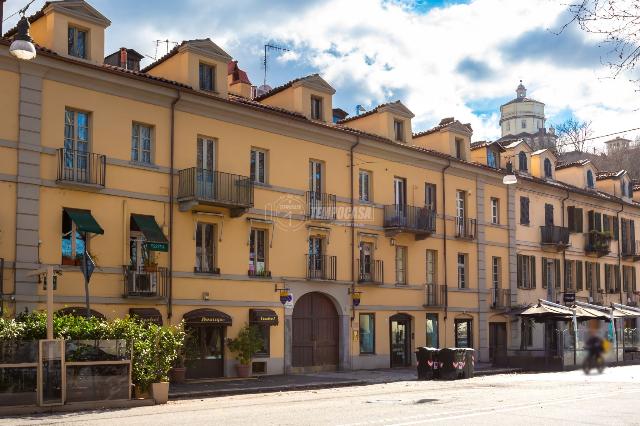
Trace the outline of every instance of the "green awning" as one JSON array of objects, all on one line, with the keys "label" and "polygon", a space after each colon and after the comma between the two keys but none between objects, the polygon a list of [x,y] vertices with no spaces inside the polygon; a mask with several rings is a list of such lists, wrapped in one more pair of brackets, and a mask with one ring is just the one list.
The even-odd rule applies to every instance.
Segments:
[{"label": "green awning", "polygon": [[132,221],[138,231],[142,232],[146,240],[146,245],[149,250],[156,251],[161,251],[165,252],[168,251],[168,241],[153,216],[149,215],[131,214]]},{"label": "green awning", "polygon": [[90,210],[77,209],[73,208],[66,208],[66,207],[62,209],[76,225],[77,231],[81,233],[87,232],[97,234],[104,234],[104,230],[100,226],[92,215]]}]

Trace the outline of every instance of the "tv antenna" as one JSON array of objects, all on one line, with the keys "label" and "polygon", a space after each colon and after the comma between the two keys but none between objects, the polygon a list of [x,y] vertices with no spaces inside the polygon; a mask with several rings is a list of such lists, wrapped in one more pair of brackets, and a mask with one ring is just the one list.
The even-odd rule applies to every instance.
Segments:
[{"label": "tv antenna", "polygon": [[277,51],[282,51],[282,52],[286,51],[290,51],[291,50],[280,46],[269,44],[268,43],[264,45],[264,54],[263,61],[264,73],[264,77],[263,86],[267,86],[267,79],[268,57],[268,51],[272,50]]},{"label": "tv antenna", "polygon": [[164,44],[166,45],[166,54],[168,54],[170,50],[169,46],[172,45],[174,46],[179,44],[177,43],[179,42],[171,41],[168,39],[164,40],[155,40],[155,49],[154,60],[157,60],[158,53],[158,49],[159,45]]}]

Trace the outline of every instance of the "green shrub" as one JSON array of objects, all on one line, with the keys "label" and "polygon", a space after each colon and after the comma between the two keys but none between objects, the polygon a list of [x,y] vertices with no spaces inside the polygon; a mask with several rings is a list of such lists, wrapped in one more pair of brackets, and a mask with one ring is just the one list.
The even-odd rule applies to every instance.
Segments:
[{"label": "green shrub", "polygon": [[248,365],[257,352],[263,347],[263,340],[257,327],[253,326],[245,325],[239,332],[236,338],[228,340],[228,347],[230,351],[237,353],[236,357],[240,364],[244,365]]},{"label": "green shrub", "polygon": [[[60,316],[56,315],[53,322],[54,328],[54,338],[69,340],[99,340],[122,339],[127,341],[132,351],[132,382],[144,390],[152,383],[168,380],[168,373],[182,349],[184,344],[185,336],[182,323],[177,326],[159,326],[134,319],[129,317],[108,321],[98,318],[67,315]],[[37,340],[46,338],[46,312],[33,312],[19,315],[17,319],[0,319],[0,340]]]}]

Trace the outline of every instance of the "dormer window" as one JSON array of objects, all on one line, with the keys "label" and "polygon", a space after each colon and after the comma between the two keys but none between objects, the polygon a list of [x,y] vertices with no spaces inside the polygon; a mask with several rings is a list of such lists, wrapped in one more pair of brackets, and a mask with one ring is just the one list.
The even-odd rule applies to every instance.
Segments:
[{"label": "dormer window", "polygon": [[75,57],[86,59],[87,57],[87,48],[88,32],[84,30],[79,29],[75,27],[69,26],[68,29],[68,54]]},{"label": "dormer window", "polygon": [[404,125],[403,121],[399,120],[394,120],[394,134],[395,140],[400,142],[404,142]]},{"label": "dormer window", "polygon": [[593,189],[594,187],[594,179],[593,174],[591,170],[588,170],[587,173],[587,186],[589,189]]},{"label": "dormer window", "polygon": [[311,96],[311,118],[315,120],[323,120],[323,105],[322,98],[317,96]]},{"label": "dormer window", "polygon": [[546,158],[544,161],[544,177],[547,178],[552,178],[552,164],[550,160],[551,159]]},{"label": "dormer window", "polygon": [[519,164],[519,170],[525,172],[529,171],[528,170],[527,159],[526,153],[523,151],[522,151],[518,154]]},{"label": "dormer window", "polygon": [[199,84],[200,90],[203,90],[213,92],[215,91],[215,66],[210,65],[201,63],[199,65]]}]

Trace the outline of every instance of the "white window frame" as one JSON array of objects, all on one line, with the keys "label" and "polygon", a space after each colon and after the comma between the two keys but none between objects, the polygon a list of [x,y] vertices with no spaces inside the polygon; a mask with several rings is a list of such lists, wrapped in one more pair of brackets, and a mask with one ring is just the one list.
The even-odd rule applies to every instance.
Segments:
[{"label": "white window frame", "polygon": [[[137,122],[132,122],[131,157],[131,161],[142,164],[154,164],[153,153],[153,148],[154,130],[153,126]],[[147,150],[143,148],[144,141],[142,135],[142,129],[145,128],[149,130],[149,149]],[[149,161],[144,161],[143,157],[145,153],[148,153]],[[134,149],[136,152],[137,158],[136,160],[133,156]]]},{"label": "white window frame", "polygon": [[371,191],[371,182],[372,172],[365,170],[359,170],[359,200],[365,202],[372,202]]},{"label": "white window frame", "polygon": [[405,246],[396,246],[395,262],[396,276],[396,284],[401,285],[405,285],[408,283],[407,270],[407,266],[408,248]]},{"label": "white window frame", "polygon": [[311,118],[314,120],[323,121],[323,98],[319,96],[311,95],[311,103],[310,107],[311,113]]},{"label": "white window frame", "polygon": [[[78,27],[73,25],[68,25],[67,38],[68,55],[78,58],[84,59],[88,59],[89,47],[89,31]],[[82,53],[82,55],[76,54],[78,49],[78,33],[83,32],[85,35],[85,39],[84,50]],[[68,41],[68,34],[70,30],[73,30],[73,36],[72,51],[69,50]]]},{"label": "white window frame", "polygon": [[401,142],[405,142],[404,127],[404,120],[394,119],[394,137],[395,141]]},{"label": "white window frame", "polygon": [[501,287],[501,258],[493,255],[492,260],[492,285],[494,289],[500,289]]},{"label": "white window frame", "polygon": [[463,289],[468,289],[467,259],[467,255],[462,253],[458,253],[457,258],[457,274],[458,288]]},{"label": "white window frame", "polygon": [[494,224],[499,224],[499,199],[494,197],[492,197],[490,201],[491,205],[491,223]]},{"label": "white window frame", "polygon": [[[196,234],[196,252],[195,259],[196,257],[195,267],[197,272],[208,273],[213,273],[216,268],[217,261],[216,252],[217,247],[216,240],[216,224],[205,222],[197,222],[196,229],[196,233],[200,235],[201,246],[199,248],[197,243],[198,239]],[[211,231],[211,237],[212,245],[210,249],[211,251],[210,255],[212,260],[211,265],[211,270],[204,270],[202,266],[206,264],[207,251],[206,242],[206,236],[208,227]],[[200,249],[200,255],[198,256],[198,249]],[[198,261],[198,257],[200,257],[199,262]]]},{"label": "white window frame", "polygon": [[[268,180],[267,169],[268,151],[258,148],[251,148],[250,159],[250,170],[253,164],[255,164],[255,169],[253,172],[253,182],[256,183],[266,184]],[[263,165],[261,169],[259,161],[261,155],[263,158]],[[262,172],[262,179],[260,179],[260,172]],[[251,169],[250,174],[251,176]]]},{"label": "white window frame", "polygon": [[433,284],[433,285],[437,284],[437,250],[427,249],[426,252],[426,283],[429,285]]}]

